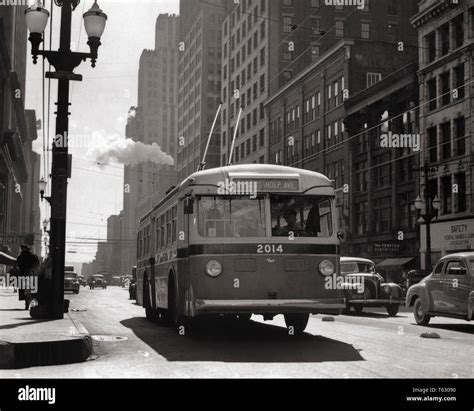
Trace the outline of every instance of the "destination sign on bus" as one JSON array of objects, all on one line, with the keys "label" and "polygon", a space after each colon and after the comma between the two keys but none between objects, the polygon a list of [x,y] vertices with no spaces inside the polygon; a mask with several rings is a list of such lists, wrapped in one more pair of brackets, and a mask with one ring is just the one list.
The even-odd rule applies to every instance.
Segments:
[{"label": "destination sign on bus", "polygon": [[233,181],[236,183],[251,183],[256,186],[258,192],[300,192],[300,187],[299,180],[295,179],[241,179]]}]

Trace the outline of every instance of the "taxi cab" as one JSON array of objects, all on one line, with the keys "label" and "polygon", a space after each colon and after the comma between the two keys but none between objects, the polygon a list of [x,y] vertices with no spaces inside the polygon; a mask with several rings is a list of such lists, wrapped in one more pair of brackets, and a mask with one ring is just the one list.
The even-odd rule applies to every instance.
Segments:
[{"label": "taxi cab", "polygon": [[468,321],[473,320],[474,298],[474,252],[464,252],[448,255],[441,258],[430,275],[417,284],[409,288],[406,299],[406,303],[408,307],[413,307],[414,317],[418,325],[427,325],[432,317],[447,317],[463,319]]}]

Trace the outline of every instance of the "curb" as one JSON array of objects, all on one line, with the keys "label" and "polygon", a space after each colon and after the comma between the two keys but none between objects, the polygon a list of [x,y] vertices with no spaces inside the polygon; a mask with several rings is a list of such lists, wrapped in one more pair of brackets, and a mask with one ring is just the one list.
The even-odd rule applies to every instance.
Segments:
[{"label": "curb", "polygon": [[72,333],[70,338],[47,341],[34,341],[13,343],[6,341],[0,341],[0,369],[17,369],[42,366],[64,365],[69,364],[85,362],[92,353],[93,349],[92,338],[82,324],[71,319],[77,331]]}]

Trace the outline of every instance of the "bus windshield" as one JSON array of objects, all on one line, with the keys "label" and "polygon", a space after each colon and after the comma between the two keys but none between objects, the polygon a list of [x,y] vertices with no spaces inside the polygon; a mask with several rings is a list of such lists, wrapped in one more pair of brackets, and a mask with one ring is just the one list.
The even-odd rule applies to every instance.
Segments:
[{"label": "bus windshield", "polygon": [[266,236],[265,213],[265,202],[264,198],[250,199],[247,197],[233,197],[201,197],[199,200],[199,215],[198,220],[199,234],[203,237],[231,238],[240,237],[253,238]]},{"label": "bus windshield", "polygon": [[329,197],[315,196],[297,196],[271,195],[270,200],[271,204],[272,234],[273,237],[321,237],[325,238],[332,236],[333,232],[331,205],[332,201]]}]

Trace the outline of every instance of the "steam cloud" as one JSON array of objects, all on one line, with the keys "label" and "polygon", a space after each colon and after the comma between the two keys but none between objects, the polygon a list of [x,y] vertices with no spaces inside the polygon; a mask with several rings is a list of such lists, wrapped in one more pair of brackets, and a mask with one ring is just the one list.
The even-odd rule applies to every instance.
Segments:
[{"label": "steam cloud", "polygon": [[152,162],[158,165],[174,165],[174,160],[172,156],[162,151],[160,147],[155,143],[148,145],[141,142],[136,142],[130,139],[121,140],[109,140],[108,144],[99,146],[93,149],[91,154],[96,158],[98,163],[103,164],[108,164],[113,161],[129,166],[137,165],[146,162]]}]

